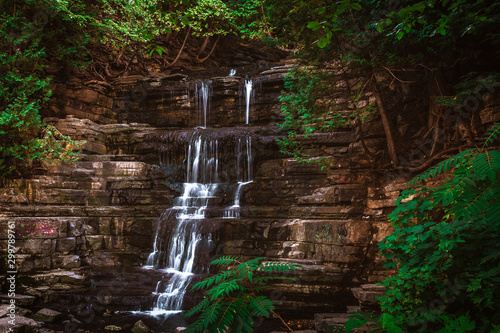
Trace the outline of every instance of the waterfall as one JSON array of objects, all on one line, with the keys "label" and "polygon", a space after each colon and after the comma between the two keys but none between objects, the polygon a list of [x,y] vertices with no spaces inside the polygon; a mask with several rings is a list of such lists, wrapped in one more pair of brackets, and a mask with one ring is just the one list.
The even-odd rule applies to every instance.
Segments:
[{"label": "waterfall", "polygon": [[203,80],[200,82],[195,82],[195,103],[197,107],[197,115],[198,125],[204,128],[207,128],[208,120],[208,115],[210,106],[211,88],[211,82],[207,80]]},{"label": "waterfall", "polygon": [[[146,269],[160,269],[168,274],[167,279],[159,281],[154,292],[156,299],[153,309],[149,313],[155,315],[171,315],[182,311],[183,300],[189,285],[195,275],[208,272],[208,257],[213,243],[211,234],[202,228],[207,217],[207,208],[217,200],[222,201],[227,194],[223,196],[217,193],[228,187],[235,190],[230,193],[234,195],[233,204],[225,209],[219,218],[240,218],[240,204],[243,187],[253,182],[253,166],[252,139],[250,135],[219,134],[215,129],[207,129],[210,109],[211,83],[207,80],[195,82],[194,97],[198,128],[179,137],[173,135],[171,144],[166,143],[161,158],[163,170],[180,166],[173,161],[183,160],[186,168],[185,179],[179,196],[174,199],[174,204],[162,214],[157,223],[152,253],[148,257]],[[249,111],[252,100],[252,80],[245,80],[246,123],[249,124]],[[182,136],[186,145],[180,153],[173,148],[178,143]]]},{"label": "waterfall", "polygon": [[238,182],[238,184],[234,197],[234,203],[232,206],[228,207],[224,210],[224,213],[223,218],[227,218],[231,219],[240,218],[240,199],[241,191],[244,185],[246,185],[252,182],[253,181],[248,181],[246,182]]},{"label": "waterfall", "polygon": [[[157,285],[155,293],[157,297],[156,303],[151,313],[156,314],[170,314],[180,312],[183,299],[193,275],[206,272],[206,263],[202,263],[197,260],[197,256],[200,251],[207,250],[212,240],[210,234],[202,236],[200,231],[209,201],[213,198],[218,185],[218,140],[213,140],[208,137],[204,137],[202,133],[195,132],[188,145],[186,181],[183,185],[182,195],[174,200],[174,206],[166,211],[159,220],[152,253],[149,256],[147,263],[148,267],[166,267],[165,272],[173,274],[166,285],[162,280]],[[175,225],[171,233],[167,252],[163,249],[166,244],[162,244],[166,237],[168,225]]]},{"label": "waterfall", "polygon": [[245,124],[249,125],[250,115],[250,107],[253,101],[253,84],[252,80],[245,80],[244,89],[245,94],[246,110],[246,117]]},{"label": "waterfall", "polygon": [[235,191],[234,198],[234,202],[232,206],[225,208],[223,216],[225,218],[240,218],[240,201],[241,191],[244,186],[253,182],[253,165],[252,146],[252,142],[251,137],[246,137],[244,141],[239,137],[236,154],[236,163],[237,177],[238,185]]}]

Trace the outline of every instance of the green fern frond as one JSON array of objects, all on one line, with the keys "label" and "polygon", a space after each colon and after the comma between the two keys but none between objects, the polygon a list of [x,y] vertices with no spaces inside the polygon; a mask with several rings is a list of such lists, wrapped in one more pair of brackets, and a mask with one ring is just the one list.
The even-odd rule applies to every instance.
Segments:
[{"label": "green fern frond", "polygon": [[230,276],[235,274],[235,272],[231,271],[224,271],[220,273],[211,277],[209,277],[202,281],[196,283],[192,288],[192,290],[200,290],[208,288],[212,285],[214,284],[218,284],[222,281],[228,279]]},{"label": "green fern frond", "polygon": [[207,292],[213,300],[224,295],[228,295],[237,290],[242,290],[247,289],[237,284],[243,279],[239,278],[241,279],[234,279],[229,281],[225,281],[221,283],[213,288],[207,291]]},{"label": "green fern frond", "polygon": [[247,333],[252,333],[254,330],[253,326],[253,321],[245,319],[247,318],[251,318],[249,313],[248,317],[242,317],[238,326],[236,332]]},{"label": "green fern frond", "polygon": [[254,270],[259,266],[259,262],[267,258],[263,257],[257,257],[259,258],[252,259],[240,264],[238,267],[239,268],[247,268],[250,270]]},{"label": "green fern frond", "polygon": [[206,309],[210,303],[208,298],[204,298],[202,301],[192,308],[190,310],[186,311],[185,316],[187,317],[191,317],[199,312],[200,312]]},{"label": "green fern frond", "polygon": [[481,214],[488,209],[490,202],[489,202],[491,190],[490,188],[485,188],[468,200],[464,200],[452,206],[451,211],[455,216],[455,218],[469,218],[472,216],[477,216]]},{"label": "green fern frond", "polygon": [[289,271],[293,271],[302,266],[295,264],[286,263],[280,262],[265,262],[259,266],[259,271],[261,271],[265,273],[277,273],[275,272],[284,273],[288,273]]},{"label": "green fern frond", "polygon": [[493,151],[486,151],[483,153],[487,156],[489,169],[487,171],[487,177],[488,177],[490,181],[494,182],[497,178],[499,173],[500,173],[500,151],[496,150],[491,150]]},{"label": "green fern frond", "polygon": [[190,333],[201,333],[205,331],[216,319],[219,312],[221,308],[218,301],[214,301],[216,302],[210,304],[207,309],[201,313],[200,317],[192,324],[188,327],[187,332]]},{"label": "green fern frond", "polygon": [[234,319],[234,315],[235,311],[234,312],[234,307],[232,307],[234,300],[230,300],[229,303],[225,304],[224,307],[223,311],[218,322],[216,326],[218,330],[222,330],[222,332],[226,331],[226,329],[231,327],[233,323]]},{"label": "green fern frond", "polygon": [[486,132],[482,139],[483,145],[481,149],[481,151],[482,151],[492,143],[497,140],[498,140],[498,136],[500,133],[500,122],[493,124]]},{"label": "green fern frond", "polygon": [[437,176],[447,172],[451,170],[455,166],[462,163],[466,160],[472,155],[476,154],[478,150],[475,148],[472,149],[469,149],[464,151],[445,160],[430,168],[423,173],[413,178],[413,179],[407,183],[412,186],[424,181],[435,178]]},{"label": "green fern frond", "polygon": [[269,317],[270,313],[270,311],[274,309],[274,306],[272,302],[267,298],[263,296],[257,296],[259,297],[252,298],[250,302],[251,309],[252,315],[256,316],[260,316]]},{"label": "green fern frond", "polygon": [[212,265],[219,266],[229,266],[235,263],[240,263],[238,257],[228,256],[224,256],[222,257],[217,259],[211,262]]},{"label": "green fern frond", "polygon": [[488,200],[488,205],[484,210],[484,214],[490,218],[492,223],[497,222],[495,223],[500,224],[500,205],[498,204],[498,200],[500,197],[500,182],[496,181],[491,184],[489,191],[485,193],[486,200]]},{"label": "green fern frond", "polygon": [[201,317],[203,317],[204,321],[204,328],[206,329],[216,321],[219,313],[220,313],[221,309],[220,301],[216,299],[215,303],[213,303],[202,313]]},{"label": "green fern frond", "polygon": [[189,333],[200,333],[204,331],[204,321],[202,317],[200,315],[200,318],[199,318],[187,328],[186,332]]},{"label": "green fern frond", "polygon": [[432,196],[436,203],[441,203],[445,206],[449,205],[453,202],[465,191],[470,191],[476,187],[476,183],[472,176],[472,169],[467,171],[467,173],[461,175],[457,174],[442,185],[435,189]]},{"label": "green fern frond", "polygon": [[252,333],[254,330],[253,323],[254,323],[252,319],[251,314],[248,309],[248,302],[246,299],[243,305],[236,308],[236,312],[237,316],[234,323],[233,327],[235,332],[242,333]]},{"label": "green fern frond", "polygon": [[[264,273],[286,273],[296,269],[300,265],[277,262],[262,262],[267,258],[261,257],[252,259],[241,263],[237,257],[226,256],[212,262],[219,266],[231,266],[228,270],[224,271],[195,284],[193,288],[198,290],[205,289],[205,299],[199,304],[187,312],[186,316],[190,317],[199,313],[198,319],[188,328],[188,332],[222,333],[230,329],[242,333],[253,333],[253,323],[252,316],[269,316],[274,307],[273,302],[263,296],[256,295],[268,286],[264,284],[273,280],[293,280],[293,278],[279,275],[275,276],[268,276]],[[238,263],[237,267],[233,263]]]},{"label": "green fern frond", "polygon": [[[493,149],[492,143],[500,137],[500,124],[496,124],[487,132],[482,149],[471,149],[460,153],[438,164],[413,179],[409,184],[413,185],[445,173],[448,177],[442,181],[437,181],[426,189],[418,185],[410,191],[403,193],[404,199],[398,200],[396,209],[389,216],[395,229],[381,244],[382,253],[388,261],[386,267],[397,270],[396,275],[385,280],[386,294],[380,301],[384,313],[396,314],[401,318],[411,318],[411,322],[433,321],[433,325],[450,326],[436,331],[445,332],[463,329],[466,317],[455,317],[455,313],[467,316],[467,308],[456,307],[446,308],[443,314],[430,313],[420,304],[429,304],[439,290],[448,290],[448,281],[455,281],[454,284],[463,286],[463,290],[454,294],[455,304],[474,304],[474,317],[483,319],[474,321],[482,327],[470,327],[467,331],[481,331],[490,332],[491,327],[487,324],[493,307],[498,311],[496,299],[499,292],[500,272],[499,256],[500,218],[500,151]],[[464,319],[447,325],[440,321],[445,316],[449,316],[448,324],[455,318]],[[412,190],[415,194],[411,200],[405,200]]]}]

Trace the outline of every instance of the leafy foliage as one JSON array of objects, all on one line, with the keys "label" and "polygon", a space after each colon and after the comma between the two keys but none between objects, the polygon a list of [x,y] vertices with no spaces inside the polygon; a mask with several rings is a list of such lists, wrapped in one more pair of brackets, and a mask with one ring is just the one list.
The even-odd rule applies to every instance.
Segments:
[{"label": "leafy foliage", "polygon": [[[500,307],[497,301],[500,295],[500,207],[498,199],[500,195],[500,151],[488,148],[500,134],[500,124],[497,123],[488,130],[484,138],[482,147],[466,150],[442,162],[413,179],[409,184],[415,187],[405,191],[398,200],[396,210],[389,216],[396,230],[381,243],[382,254],[389,260],[388,267],[398,269],[398,274],[383,281],[387,289],[386,296],[381,299],[382,309],[404,323],[399,326],[409,331],[417,331],[423,327],[429,330],[448,332],[450,326],[461,327],[462,331],[489,331],[499,324]],[[449,176],[437,186],[429,186],[424,184],[442,175]]]},{"label": "leafy foliage", "polygon": [[[383,316],[372,319],[381,331],[393,332],[436,331],[442,332],[469,331],[489,332],[497,328],[500,308],[495,300],[500,298],[500,245],[499,222],[500,218],[499,191],[500,151],[490,148],[498,136],[498,124],[487,132],[480,147],[462,152],[430,169],[410,183],[414,187],[404,192],[395,211],[390,215],[395,231],[381,243],[382,254],[389,260],[388,267],[399,270],[395,276],[386,280],[387,294],[382,300]],[[452,0],[448,1],[410,1],[402,2],[359,0],[325,1],[320,0],[284,2],[267,0],[270,20],[275,28],[272,32],[281,44],[296,47],[303,64],[319,63],[323,67],[330,64],[348,64],[351,71],[357,70],[370,74],[386,68],[412,68],[421,67],[432,72],[437,68],[443,68],[457,75],[452,82],[472,69],[476,71],[456,86],[456,95],[438,98],[438,104],[460,108],[466,106],[472,96],[481,95],[477,87],[483,82],[482,89],[489,89],[496,78],[498,48],[493,50],[490,45],[499,45],[500,39],[493,26],[500,16],[500,4],[493,1]],[[280,127],[288,131],[288,135],[279,142],[282,150],[300,161],[308,150],[297,138],[319,130],[321,125],[309,120],[322,113],[336,114],[330,107],[314,110],[315,102],[336,97],[332,86],[316,96],[308,92],[308,84],[298,87],[290,86],[282,99],[282,111],[286,121]],[[358,318],[357,324],[350,323],[350,329],[368,321]],[[441,184],[439,178],[449,176]],[[441,85],[433,75],[436,85]]]},{"label": "leafy foliage", "polygon": [[[440,163],[409,182],[413,187],[403,192],[397,202],[397,207],[390,216],[395,231],[380,244],[381,252],[388,261],[387,267],[398,270],[395,275],[383,281],[387,293],[379,299],[383,313],[379,316],[359,312],[352,315],[343,327],[334,327],[333,330],[350,332],[368,324],[372,332],[487,332],[496,333],[500,325],[500,306],[498,302],[500,295],[500,150],[490,148],[500,135],[500,122],[488,129],[482,141],[482,147],[466,150]],[[438,178],[447,176],[443,181]]]},{"label": "leafy foliage", "polygon": [[471,98],[477,96],[487,90],[491,92],[496,89],[500,78],[500,74],[496,73],[482,74],[472,71],[463,76],[461,82],[454,87],[458,93],[454,96],[436,96],[435,98],[437,103],[443,106],[455,108],[462,108],[467,106],[467,103],[471,103]]},{"label": "leafy foliage", "polygon": [[285,274],[296,269],[299,265],[276,262],[265,262],[263,257],[252,259],[241,263],[237,257],[225,256],[213,261],[211,264],[220,267],[228,267],[228,269],[195,284],[193,289],[200,290],[205,290],[205,297],[201,302],[186,313],[187,318],[200,314],[197,320],[188,328],[187,332],[223,332],[229,329],[243,333],[253,331],[253,317],[263,316],[268,317],[272,314],[276,315],[273,302],[265,296],[258,294],[269,287],[268,283],[275,280],[288,280],[294,278],[278,275],[269,275],[275,273]]},{"label": "leafy foliage", "polygon": [[[335,130],[349,125],[351,120],[364,112],[369,112],[369,106],[358,112],[350,113],[341,110],[335,98],[346,95],[351,96],[353,103],[358,102],[360,95],[358,91],[349,87],[342,87],[346,82],[328,70],[321,70],[313,66],[291,69],[285,78],[285,89],[280,96],[280,104],[281,112],[284,117],[283,123],[278,124],[279,128],[287,131],[286,137],[276,139],[281,151],[301,162],[311,163],[310,155],[307,150],[318,148],[313,139],[315,133],[329,133]],[[326,157],[315,161],[327,164],[330,159]]]},{"label": "leafy foliage", "polygon": [[[83,62],[79,51],[86,39],[75,36],[75,27],[65,25],[65,29],[60,28],[62,21],[69,20],[69,11],[62,2],[57,1],[42,3],[31,1],[17,2],[5,1],[1,3],[0,26],[1,35],[0,40],[0,115],[0,171],[3,175],[8,174],[20,167],[31,167],[34,159],[42,159],[49,163],[73,160],[80,145],[59,133],[52,127],[47,127],[41,120],[40,111],[43,105],[50,97],[51,93],[49,88],[50,80],[45,74],[49,59],[72,65]],[[78,17],[73,16],[78,22]],[[27,18],[33,18],[30,22]]]},{"label": "leafy foliage", "polygon": [[[500,14],[499,4],[494,1],[476,1],[460,0],[440,1],[434,0],[395,2],[391,1],[356,0],[328,1],[323,0],[282,2],[275,0],[266,0],[266,5],[270,7],[269,16],[275,27],[276,38],[284,44],[291,44],[299,46],[306,57],[329,61],[335,58],[348,60],[363,66],[377,67],[403,64],[407,65],[416,64],[423,61],[432,67],[438,64],[448,66],[475,60],[482,55],[491,60],[495,58],[491,53],[490,42],[497,46],[500,40],[493,27]],[[450,64],[448,59],[454,59],[456,64]]]},{"label": "leafy foliage", "polygon": [[51,78],[46,72],[50,64],[66,68],[84,68],[92,63],[89,50],[105,44],[111,52],[111,57],[119,58],[124,52],[130,51],[148,56],[165,54],[167,50],[159,40],[161,36],[190,27],[188,33],[198,36],[224,35],[230,33],[235,33],[243,37],[259,36],[262,25],[258,19],[260,0],[232,1],[210,0],[187,1],[183,0],[172,1],[156,0],[97,0],[93,1],[77,0],[73,1],[59,0],[5,0],[0,3],[0,172],[4,176],[14,170],[30,166],[35,159],[51,162],[73,160],[77,155],[72,151],[78,149],[78,145],[65,136],[55,135],[54,128],[49,128],[41,121],[45,104],[51,96],[50,85]]}]

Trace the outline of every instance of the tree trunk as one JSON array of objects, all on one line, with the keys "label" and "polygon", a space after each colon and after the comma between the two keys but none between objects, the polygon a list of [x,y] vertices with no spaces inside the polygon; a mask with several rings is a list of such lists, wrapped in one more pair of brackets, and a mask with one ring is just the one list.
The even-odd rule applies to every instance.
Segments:
[{"label": "tree trunk", "polygon": [[395,146],[389,121],[382,99],[378,86],[375,75],[373,75],[371,84],[373,93],[376,100],[378,110],[381,117],[382,122],[386,138],[389,155],[393,164],[396,166],[399,164],[396,152]]}]

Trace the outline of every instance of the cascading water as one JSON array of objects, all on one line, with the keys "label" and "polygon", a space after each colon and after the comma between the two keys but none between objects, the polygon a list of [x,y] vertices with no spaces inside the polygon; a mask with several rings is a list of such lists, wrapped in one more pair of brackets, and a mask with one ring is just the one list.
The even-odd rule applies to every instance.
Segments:
[{"label": "cascading water", "polygon": [[245,80],[245,86],[244,84],[245,90],[244,88],[245,93],[246,111],[245,116],[246,114],[245,122],[248,126],[250,119],[250,107],[253,101],[254,96],[253,93],[253,84],[252,80]]},{"label": "cascading water", "polygon": [[[218,187],[218,141],[204,137],[201,133],[195,132],[189,143],[187,158],[187,170],[186,181],[183,185],[183,192],[181,196],[175,199],[174,206],[166,211],[161,217],[154,243],[154,250],[148,258],[147,265],[155,267],[167,267],[165,271],[173,275],[166,285],[162,280],[158,283],[155,293],[157,297],[156,303],[152,311],[153,314],[168,314],[180,312],[183,298],[194,273],[202,273],[206,270],[203,264],[196,261],[196,255],[202,249],[210,246],[211,236],[206,234],[203,240],[199,229],[205,216],[205,210]],[[166,227],[175,222],[167,252],[162,250]]]},{"label": "cascading water", "polygon": [[234,204],[231,206],[225,209],[223,217],[226,218],[240,218],[240,201],[241,191],[243,187],[253,181],[252,167],[253,163],[252,150],[252,144],[251,137],[247,137],[244,143],[241,138],[238,139],[236,164],[237,176],[238,185],[235,191],[234,198]]},{"label": "cascading water", "polygon": [[207,128],[208,120],[208,114],[210,106],[211,85],[209,80],[203,80],[200,82],[195,82],[195,97],[197,108],[198,122],[203,128]]},{"label": "cascading water", "polygon": [[[182,311],[183,298],[194,275],[208,272],[208,261],[201,254],[208,255],[212,246],[212,234],[202,231],[208,207],[217,198],[215,193],[221,189],[221,175],[225,176],[224,183],[235,187],[233,205],[225,209],[222,218],[239,218],[241,193],[244,186],[253,181],[253,166],[252,141],[250,136],[234,138],[221,144],[213,130],[196,129],[190,137],[185,154],[186,172],[186,180],[183,184],[180,196],[174,200],[174,206],[166,210],[158,221],[153,250],[148,259],[146,268],[161,268],[172,276],[167,280],[158,282],[155,293],[156,302],[150,314],[170,315]],[[196,82],[194,97],[198,114],[198,124],[206,128],[209,115],[211,87],[208,81]],[[252,91],[252,82],[247,80],[244,85],[251,87],[245,89],[247,125]],[[163,165],[168,166],[173,155],[168,150],[164,157]],[[221,158],[221,151],[225,152],[224,166],[219,165]]]}]

